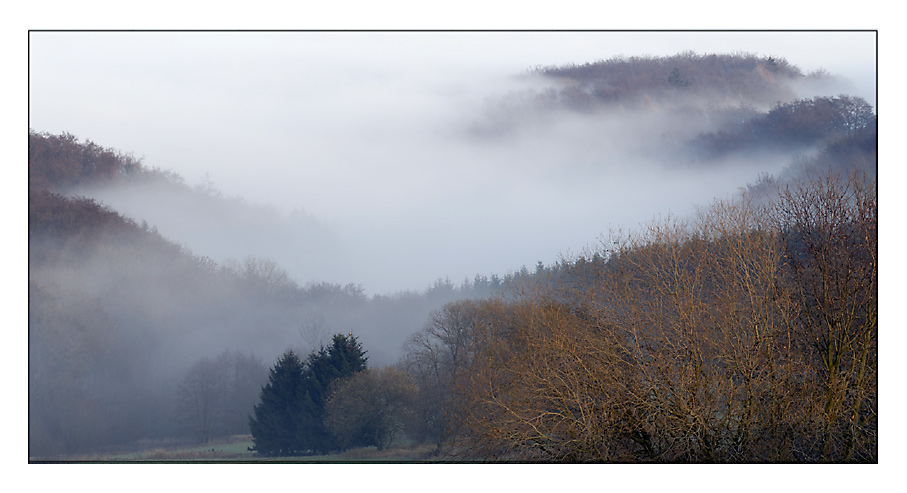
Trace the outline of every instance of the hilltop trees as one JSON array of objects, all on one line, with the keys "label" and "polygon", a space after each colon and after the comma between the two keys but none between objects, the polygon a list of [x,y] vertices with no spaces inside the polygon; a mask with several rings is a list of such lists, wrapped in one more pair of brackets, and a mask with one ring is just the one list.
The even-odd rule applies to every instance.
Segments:
[{"label": "hilltop trees", "polygon": [[690,93],[717,99],[742,100],[757,104],[770,104],[775,101],[791,99],[793,92],[790,82],[808,80],[797,67],[791,65],[783,58],[757,56],[752,54],[698,54],[691,51],[665,57],[618,57],[580,65],[543,67],[537,71],[543,75],[573,81],[561,94],[568,104],[577,107],[587,107],[591,104],[641,104],[649,98],[669,97],[672,89],[685,88]]},{"label": "hilltop trees", "polygon": [[66,133],[55,135],[29,130],[28,146],[29,158],[29,189],[45,189],[57,192],[66,190],[83,183],[91,181],[105,181],[140,170],[142,166],[140,161],[130,156],[111,149],[104,148],[90,141],[80,143],[73,134]]}]

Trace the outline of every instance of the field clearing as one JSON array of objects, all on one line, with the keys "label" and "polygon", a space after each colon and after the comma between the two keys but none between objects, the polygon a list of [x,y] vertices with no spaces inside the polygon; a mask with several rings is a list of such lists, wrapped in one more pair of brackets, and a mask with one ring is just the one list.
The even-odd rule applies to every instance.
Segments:
[{"label": "field clearing", "polygon": [[432,445],[416,445],[379,451],[374,447],[367,447],[351,449],[341,453],[325,455],[282,457],[263,457],[248,449],[253,446],[252,435],[239,435],[224,440],[212,441],[205,445],[185,446],[157,447],[141,451],[54,459],[53,462],[150,463],[190,463],[194,462],[233,463],[338,463],[437,462],[438,458],[431,455],[434,449]]}]

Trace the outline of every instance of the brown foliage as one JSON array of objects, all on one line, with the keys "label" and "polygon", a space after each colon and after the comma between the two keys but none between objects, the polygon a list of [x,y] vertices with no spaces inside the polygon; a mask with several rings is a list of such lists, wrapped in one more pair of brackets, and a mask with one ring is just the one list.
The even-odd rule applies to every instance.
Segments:
[{"label": "brown foliage", "polygon": [[516,461],[835,462],[876,461],[877,367],[877,303],[876,210],[874,188],[855,178],[847,181],[828,179],[786,191],[776,203],[762,206],[746,201],[718,202],[691,223],[669,218],[653,224],[641,234],[619,237],[606,262],[583,263],[582,283],[540,280],[512,302],[486,302],[475,330],[477,346],[470,370],[459,381],[458,417],[464,429],[459,444],[468,457]]},{"label": "brown foliage", "polygon": [[339,380],[332,385],[332,392],[326,403],[325,410],[325,423],[340,443],[342,451],[353,445],[375,445],[378,451],[386,450],[402,433],[412,421],[410,416],[416,388],[406,373],[389,366],[379,369],[369,369]]},{"label": "brown foliage", "polygon": [[801,308],[797,326],[797,336],[810,348],[811,366],[817,369],[823,393],[821,401],[822,457],[843,460],[875,460],[877,405],[878,267],[877,204],[875,182],[868,184],[854,177],[844,182],[831,177],[814,180],[812,185],[784,191],[776,211],[777,220],[783,228],[786,273],[793,288],[793,298]]},{"label": "brown foliage", "polygon": [[75,186],[91,182],[105,181],[141,170],[140,161],[130,156],[100,146],[90,141],[80,142],[71,134],[65,133],[58,135],[30,131],[28,136],[29,154],[29,189],[63,192]]}]

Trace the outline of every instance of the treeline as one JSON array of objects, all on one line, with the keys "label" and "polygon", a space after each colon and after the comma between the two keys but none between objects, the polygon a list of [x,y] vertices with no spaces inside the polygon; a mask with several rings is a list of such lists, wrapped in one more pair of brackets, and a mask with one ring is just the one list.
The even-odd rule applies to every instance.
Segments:
[{"label": "treeline", "polygon": [[773,202],[760,204],[747,199],[718,202],[690,222],[671,217],[655,222],[639,233],[615,235],[597,255],[582,257],[536,277],[513,296],[453,303],[436,312],[426,326],[411,338],[402,366],[418,385],[420,422],[448,457],[488,461],[621,462],[874,462],[878,460],[878,281],[876,180],[854,175],[848,179],[825,177],[783,189]]},{"label": "treeline", "polygon": [[224,195],[208,180],[195,186],[189,186],[179,174],[145,166],[130,154],[103,147],[91,141],[80,141],[69,133],[55,135],[29,130],[29,190],[58,193],[66,196],[92,198],[126,216],[140,218],[173,241],[178,239],[181,245],[222,262],[230,258],[243,258],[250,256],[274,258],[288,251],[302,251],[306,255],[297,255],[294,264],[281,266],[296,273],[303,272],[317,278],[319,261],[338,249],[337,240],[326,226],[304,211],[295,210],[285,214],[271,207],[253,204],[239,197]]}]

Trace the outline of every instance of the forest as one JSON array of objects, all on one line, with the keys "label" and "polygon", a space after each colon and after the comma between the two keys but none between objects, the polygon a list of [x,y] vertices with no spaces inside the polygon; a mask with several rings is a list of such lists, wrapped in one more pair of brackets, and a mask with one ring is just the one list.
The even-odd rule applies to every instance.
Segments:
[{"label": "forest", "polygon": [[[551,83],[542,91],[509,95],[469,131],[482,140],[518,134],[527,121],[577,113],[583,120],[649,118],[686,122],[685,131],[650,136],[677,167],[716,169],[764,159],[787,159],[782,173],[762,173],[730,198],[701,197],[706,206],[690,217],[667,213],[638,229],[615,224],[601,242],[582,252],[506,273],[480,273],[461,282],[441,277],[430,286],[391,294],[367,294],[361,285],[297,280],[273,258],[241,254],[242,240],[228,246],[237,258],[214,260],[109,204],[117,194],[144,195],[187,218],[186,231],[213,231],[227,217],[246,217],[245,233],[304,246],[297,255],[314,270],[337,245],[328,228],[303,213],[289,216],[221,193],[211,185],[190,186],[176,173],[148,165],[128,153],[73,136],[28,129],[28,250],[29,460],[61,460],[164,444],[198,443],[250,434],[261,456],[292,456],[333,453],[353,448],[432,444],[427,460],[447,462],[878,463],[878,332],[877,119],[873,105],[855,95],[813,95],[834,78],[825,72],[805,74],[782,58],[744,54],[704,55],[688,52],[669,57],[618,58],[580,65],[534,68],[532,74]],[[600,233],[608,224],[588,224]]]}]

